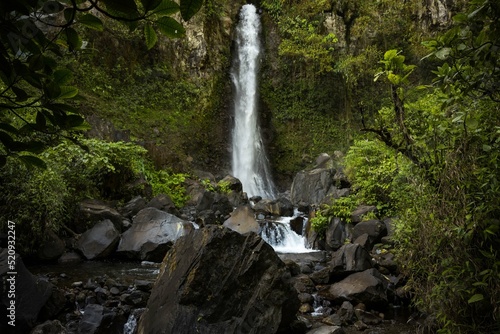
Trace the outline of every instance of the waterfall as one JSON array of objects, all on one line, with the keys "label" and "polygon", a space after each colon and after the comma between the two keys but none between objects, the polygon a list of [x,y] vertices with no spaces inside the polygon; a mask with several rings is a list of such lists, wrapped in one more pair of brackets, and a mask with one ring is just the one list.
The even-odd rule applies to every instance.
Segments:
[{"label": "waterfall", "polygon": [[240,20],[236,29],[236,52],[231,72],[234,89],[234,110],[235,116],[232,137],[232,174],[242,182],[243,188],[249,197],[258,196],[272,199],[276,197],[276,191],[270,172],[269,162],[266,156],[258,122],[258,110],[257,75],[260,58],[260,43],[259,39],[260,27],[260,19],[255,6],[248,4],[241,7]]}]

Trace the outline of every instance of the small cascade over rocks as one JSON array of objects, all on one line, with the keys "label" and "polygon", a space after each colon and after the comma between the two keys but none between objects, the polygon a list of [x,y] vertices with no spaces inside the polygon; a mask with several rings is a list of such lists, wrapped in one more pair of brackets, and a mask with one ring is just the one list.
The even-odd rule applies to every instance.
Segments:
[{"label": "small cascade over rocks", "polygon": [[307,241],[304,236],[307,219],[304,215],[296,209],[292,217],[281,217],[273,221],[265,220],[261,222],[261,230],[260,235],[267,243],[271,245],[276,252],[281,253],[299,253],[314,252],[315,250],[307,247]]},{"label": "small cascade over rocks", "polygon": [[255,6],[248,4],[241,7],[240,20],[236,29],[236,53],[231,74],[234,87],[234,126],[232,136],[232,174],[242,181],[244,191],[250,196],[261,196],[265,198],[275,198],[277,193],[271,176],[269,162],[265,152],[264,146],[258,122],[258,112],[257,75],[260,56],[260,44],[259,35],[261,27],[259,15]]}]

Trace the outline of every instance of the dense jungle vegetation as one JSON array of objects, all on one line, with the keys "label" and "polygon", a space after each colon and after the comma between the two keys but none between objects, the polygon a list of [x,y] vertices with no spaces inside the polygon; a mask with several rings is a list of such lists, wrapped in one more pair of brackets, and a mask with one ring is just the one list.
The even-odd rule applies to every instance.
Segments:
[{"label": "dense jungle vegetation", "polygon": [[[417,307],[435,316],[441,333],[492,333],[500,330],[500,257],[500,70],[498,62],[500,43],[500,5],[494,0],[447,1],[345,0],[261,0],[264,53],[260,75],[261,118],[275,175],[284,189],[297,171],[310,166],[318,153],[343,151],[345,169],[355,192],[324,207],[319,215],[348,217],[350,208],[362,203],[378,206],[380,218],[394,216],[396,247]],[[48,230],[63,234],[72,229],[76,204],[85,197],[125,202],[135,195],[169,194],[180,208],[186,199],[182,182],[196,169],[204,169],[223,176],[228,171],[228,143],[231,106],[228,70],[231,65],[231,34],[225,30],[237,20],[237,4],[229,0],[169,1],[1,1],[0,88],[0,226],[5,227],[8,220],[16,221],[19,252],[32,253]],[[191,30],[202,31],[200,35],[190,35]]]}]

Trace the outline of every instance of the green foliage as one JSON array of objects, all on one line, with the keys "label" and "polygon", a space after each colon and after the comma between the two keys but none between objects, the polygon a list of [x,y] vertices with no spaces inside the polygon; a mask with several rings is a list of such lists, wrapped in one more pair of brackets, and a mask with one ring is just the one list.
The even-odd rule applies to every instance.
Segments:
[{"label": "green foliage", "polygon": [[41,158],[47,162],[47,169],[30,170],[13,160],[9,160],[6,166],[0,172],[1,183],[0,190],[4,195],[0,201],[0,229],[4,230],[7,220],[16,222],[16,233],[20,252],[27,254],[36,250],[48,230],[61,233],[73,224],[76,207],[81,200],[90,198],[95,199],[125,201],[136,195],[148,195],[143,183],[135,182],[145,178],[153,190],[153,196],[162,193],[169,195],[177,206],[182,206],[187,199],[184,183],[186,175],[173,173],[163,170],[156,170],[146,156],[146,149],[132,143],[116,142],[107,142],[94,139],[79,139],[77,144],[67,140],[43,152]]},{"label": "green foliage", "polygon": [[0,7],[1,26],[2,33],[0,40],[0,166],[5,165],[7,156],[17,157],[26,164],[41,167],[46,166],[38,157],[26,153],[39,153],[52,144],[54,139],[61,136],[66,137],[77,131],[88,129],[78,111],[71,102],[78,97],[78,89],[70,84],[72,75],[71,71],[61,65],[62,61],[68,54],[81,51],[83,44],[80,33],[76,30],[81,26],[99,31],[103,31],[103,22],[97,15],[89,14],[91,10],[123,23],[131,30],[136,30],[139,21],[145,22],[144,31],[148,48],[152,48],[157,40],[154,28],[171,37],[183,36],[184,30],[182,25],[169,16],[180,10],[185,21],[191,18],[200,8],[203,0],[180,0],[180,6],[169,0],[141,1],[139,5],[135,0],[120,1],[106,0],[99,2],[53,1],[20,2],[12,0],[5,0]]},{"label": "green foliage", "polygon": [[156,171],[150,167],[142,170],[144,174],[145,178],[152,187],[153,191],[153,196],[160,194],[165,194],[170,197],[175,205],[179,208],[184,206],[189,197],[186,193],[186,189],[184,183],[188,175],[183,173],[173,173],[166,170],[162,170]]},{"label": "green foliage", "polygon": [[376,140],[357,140],[350,148],[344,159],[346,168],[345,172],[352,184],[353,189],[359,202],[377,206],[381,216],[388,216],[396,214],[407,205],[407,203],[411,198],[411,188],[412,178],[411,163],[400,154],[394,152],[382,143]]},{"label": "green foliage", "polygon": [[320,209],[315,212],[315,216],[311,220],[311,224],[314,230],[322,237],[324,237],[324,234],[330,223],[334,218],[338,218],[350,224],[352,214],[359,202],[355,196],[349,196],[347,197],[343,197],[333,200],[331,205],[322,205],[321,209]]},{"label": "green foliage", "polygon": [[230,187],[231,183],[228,181],[224,181],[222,180],[218,182],[217,187],[220,192],[224,194],[229,194],[231,191]]},{"label": "green foliage", "polygon": [[449,105],[460,101],[466,96],[472,96],[476,98],[488,97],[495,101],[500,103],[500,89],[498,85],[500,78],[498,67],[500,36],[500,7],[497,0],[477,0],[470,1],[467,11],[453,16],[454,26],[436,39],[424,42],[431,52],[429,56],[433,56],[445,62],[435,71],[436,77],[434,81],[450,98],[445,102]]}]

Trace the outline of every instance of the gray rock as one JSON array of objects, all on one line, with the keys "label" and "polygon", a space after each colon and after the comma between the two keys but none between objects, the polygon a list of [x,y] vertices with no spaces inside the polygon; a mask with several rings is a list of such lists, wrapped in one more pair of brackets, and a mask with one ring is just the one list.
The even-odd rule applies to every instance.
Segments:
[{"label": "gray rock", "polygon": [[345,334],[345,331],[339,326],[334,326],[324,325],[306,332],[306,334]]},{"label": "gray rock", "polygon": [[61,255],[62,256],[58,259],[58,263],[62,264],[66,264],[77,263],[82,262],[82,257],[78,254],[75,252],[68,252]]},{"label": "gray rock", "polygon": [[322,295],[331,301],[339,303],[343,301],[349,301],[356,304],[361,303],[365,304],[370,307],[376,307],[386,305],[387,301],[387,296],[386,292],[387,284],[386,280],[377,270],[372,268],[361,272],[352,274],[341,281],[332,285],[331,286],[326,294]]},{"label": "gray rock", "polygon": [[132,258],[150,261],[160,262],[166,253],[178,238],[194,230],[194,228],[192,224],[166,212],[153,208],[145,208],[138,213],[134,218],[132,227],[122,234],[121,239],[118,246],[117,253]]},{"label": "gray rock", "polygon": [[329,264],[330,269],[332,278],[341,278],[356,272],[360,272],[373,267],[370,254],[362,247],[356,244],[345,244],[338,250],[333,254],[332,259]]},{"label": "gray rock", "polygon": [[354,224],[361,222],[363,220],[363,216],[367,214],[372,212],[377,213],[378,210],[377,210],[376,206],[359,205],[352,213],[351,216],[351,222]]},{"label": "gray rock", "polygon": [[209,226],[179,239],[164,259],[145,312],[139,321],[138,333],[165,333],[188,334],[199,332],[207,334],[240,333],[273,333],[286,332],[293,321],[300,305],[296,293],[287,281],[290,274],[281,260],[277,257],[272,248],[255,233],[250,233],[244,236],[224,227]]},{"label": "gray rock", "polygon": [[48,320],[43,323],[37,326],[32,330],[30,334],[64,334],[68,333],[66,329],[61,323],[59,320]]},{"label": "gray rock", "polygon": [[120,213],[125,217],[131,218],[135,215],[141,210],[146,207],[147,201],[141,196],[137,196],[128,202],[121,208]]},{"label": "gray rock", "polygon": [[382,237],[387,236],[387,230],[386,225],[382,222],[378,220],[371,220],[365,221],[360,222],[354,226],[352,232],[352,237],[354,241],[359,237],[364,234],[368,234],[368,239],[366,244],[367,250],[371,250],[374,244],[380,242]]},{"label": "gray rock", "polygon": [[42,260],[55,260],[59,258],[63,254],[65,250],[65,244],[52,230],[48,230],[45,236],[45,238],[37,253],[38,258]]},{"label": "gray rock", "polygon": [[145,207],[152,207],[157,209],[163,211],[173,214],[176,214],[178,211],[175,205],[169,196],[165,194],[159,194],[148,202]]},{"label": "gray rock", "polygon": [[301,204],[302,205],[317,205],[321,203],[325,197],[327,197],[335,188],[333,179],[334,171],[330,169],[319,168],[309,171],[303,171],[296,174],[291,187],[291,202],[295,205]]},{"label": "gray rock", "polygon": [[327,246],[333,250],[337,250],[344,245],[347,239],[351,238],[352,225],[347,223],[339,218],[335,217],[331,221],[325,233],[325,242]]},{"label": "gray rock", "polygon": [[341,325],[345,325],[350,324],[352,320],[354,315],[354,309],[353,305],[349,302],[348,301],[344,301],[341,306],[337,311],[336,314],[339,318]]},{"label": "gray rock", "polygon": [[80,226],[86,226],[86,223],[91,222],[97,222],[102,221],[108,219],[112,221],[116,228],[120,231],[124,217],[115,209],[111,207],[105,203],[97,200],[85,200],[79,203],[79,213],[77,214],[78,220],[81,223],[74,227],[75,232],[79,233],[83,233]]},{"label": "gray rock", "polygon": [[223,226],[228,228],[241,234],[244,234],[249,232],[253,232],[258,234],[260,230],[260,224],[256,221],[254,212],[250,206],[246,205],[237,208],[231,213],[231,217],[224,222]]},{"label": "gray rock", "polygon": [[115,249],[120,237],[119,233],[112,222],[107,219],[98,223],[92,228],[83,234],[78,241],[77,247],[88,260],[99,258],[103,258],[111,254]]}]

